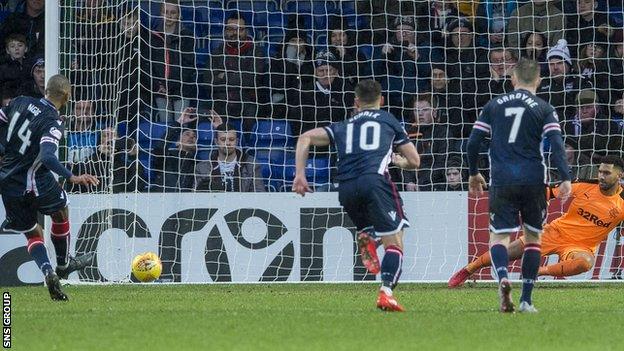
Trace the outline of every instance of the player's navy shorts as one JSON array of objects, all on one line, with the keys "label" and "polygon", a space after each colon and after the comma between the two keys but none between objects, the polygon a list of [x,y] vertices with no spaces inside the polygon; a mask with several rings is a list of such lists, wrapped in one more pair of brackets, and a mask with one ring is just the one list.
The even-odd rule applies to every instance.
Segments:
[{"label": "player's navy shorts", "polygon": [[50,215],[64,208],[67,204],[67,194],[60,186],[56,185],[49,191],[44,194],[40,194],[37,198],[32,192],[19,197],[2,195],[2,198],[6,214],[6,220],[3,225],[5,231],[11,232],[26,233],[36,228],[38,212],[45,215]]},{"label": "player's navy shorts", "polygon": [[509,233],[521,230],[521,224],[520,217],[521,215],[523,225],[529,230],[535,232],[541,232],[546,219],[547,202],[545,185],[514,185],[510,186],[492,186],[489,191],[490,231],[497,234]]},{"label": "player's navy shorts", "polygon": [[395,234],[405,227],[409,227],[409,223],[403,212],[403,202],[395,186],[388,177],[376,174],[370,174],[368,175],[363,175],[357,178],[341,182],[338,188],[339,192],[339,201],[355,225],[358,231],[373,227],[376,235],[381,236]]}]

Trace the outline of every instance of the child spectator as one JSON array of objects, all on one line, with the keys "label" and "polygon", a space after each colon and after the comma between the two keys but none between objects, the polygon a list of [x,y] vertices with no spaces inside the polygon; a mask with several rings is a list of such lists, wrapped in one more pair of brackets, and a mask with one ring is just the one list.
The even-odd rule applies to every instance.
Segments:
[{"label": "child spectator", "polygon": [[30,68],[26,58],[26,56],[28,49],[25,36],[21,34],[10,34],[5,41],[5,48],[7,55],[5,63],[0,66],[0,85],[4,85],[10,82],[17,82],[21,83],[30,79]]}]

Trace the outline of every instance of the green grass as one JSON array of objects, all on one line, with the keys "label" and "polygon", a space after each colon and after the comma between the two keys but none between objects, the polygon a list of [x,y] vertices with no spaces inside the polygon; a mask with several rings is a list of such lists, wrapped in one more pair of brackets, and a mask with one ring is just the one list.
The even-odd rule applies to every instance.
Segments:
[{"label": "green grass", "polygon": [[497,312],[497,295],[492,285],[486,284],[451,291],[440,285],[402,284],[397,291],[397,296],[408,312],[400,314],[385,313],[375,310],[376,284],[264,284],[260,285],[142,285],[72,286],[65,287],[71,300],[65,303],[51,302],[44,287],[2,288],[12,293],[13,349],[20,350],[271,350],[277,349],[360,350],[431,350],[435,349],[476,350],[622,350],[624,346],[622,330],[624,323],[624,284],[542,285],[533,293],[540,313],[536,315],[503,315]]}]

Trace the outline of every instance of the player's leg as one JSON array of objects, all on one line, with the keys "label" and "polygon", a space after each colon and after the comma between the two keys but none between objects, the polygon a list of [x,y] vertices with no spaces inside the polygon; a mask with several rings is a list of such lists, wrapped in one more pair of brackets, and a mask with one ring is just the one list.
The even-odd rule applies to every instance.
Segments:
[{"label": "player's leg", "polygon": [[368,186],[368,202],[367,213],[384,248],[384,255],[381,264],[381,273],[382,285],[378,296],[377,305],[379,309],[390,311],[404,311],[403,307],[399,305],[394,296],[393,291],[397,285],[402,272],[403,256],[403,228],[409,226],[409,223],[403,212],[403,204],[395,185],[388,179],[377,178],[377,181],[371,181]]},{"label": "player's leg", "polygon": [[489,197],[490,227],[490,254],[492,265],[492,273],[499,282],[499,286],[500,312],[514,312],[514,307],[511,294],[511,283],[508,278],[508,272],[509,256],[507,248],[510,244],[510,234],[517,231],[521,228],[518,214],[520,208],[518,204],[518,194],[521,190],[516,187],[510,186],[504,187],[491,187]]},{"label": "player's leg", "polygon": [[[489,249],[466,266],[455,273],[449,280],[448,284],[449,288],[455,288],[463,285],[470,276],[482,268],[492,265],[491,257]],[[522,256],[524,245],[523,239],[522,237],[510,243],[507,249],[508,253],[508,257],[510,261],[516,260]]]},{"label": "player's leg", "polygon": [[67,300],[67,296],[62,292],[58,277],[53,270],[50,261],[44,242],[43,230],[37,222],[37,213],[32,204],[34,200],[34,196],[28,195],[21,197],[2,197],[6,213],[6,222],[4,229],[11,232],[23,233],[27,240],[27,250],[45,277],[45,281],[52,299],[62,301]]},{"label": "player's leg", "polygon": [[590,250],[578,250],[569,252],[564,259],[555,264],[542,267],[539,268],[538,275],[546,275],[558,277],[572,276],[589,271],[593,266],[595,262],[595,255]]},{"label": "player's leg", "polygon": [[521,213],[523,219],[524,233],[524,239],[525,243],[521,269],[522,275],[522,294],[520,300],[520,312],[538,312],[533,305],[532,294],[541,261],[541,240],[540,238],[546,218],[547,203],[544,186],[526,186],[522,194],[523,197]]},{"label": "player's leg", "polygon": [[52,190],[38,199],[39,211],[42,213],[50,216],[52,221],[51,228],[51,238],[56,254],[57,265],[56,270],[57,275],[62,279],[67,279],[69,274],[75,271],[83,268],[92,263],[94,257],[93,253],[86,254],[78,257],[73,257],[69,256],[70,236],[69,212],[67,204],[67,195],[60,187],[56,187]]}]

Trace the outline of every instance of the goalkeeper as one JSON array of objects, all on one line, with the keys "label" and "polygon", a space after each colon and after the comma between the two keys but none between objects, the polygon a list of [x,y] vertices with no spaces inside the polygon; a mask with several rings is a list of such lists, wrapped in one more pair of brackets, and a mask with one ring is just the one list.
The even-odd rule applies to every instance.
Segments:
[{"label": "goalkeeper", "polygon": [[[540,267],[537,275],[546,275],[560,277],[576,275],[590,270],[594,264],[596,248],[620,222],[624,221],[624,190],[620,184],[624,178],[624,162],[620,157],[606,156],[599,167],[597,180],[577,181],[572,186],[572,199],[568,210],[559,218],[544,227],[542,238],[542,256],[557,254],[559,258],[559,263]],[[448,283],[449,288],[459,287],[475,272],[484,267],[491,265],[491,259],[488,251],[454,274],[450,279]],[[525,237],[521,237],[510,244],[508,249],[509,259],[517,259],[522,256]],[[558,191],[556,187],[550,189],[550,198],[555,197]]]}]

